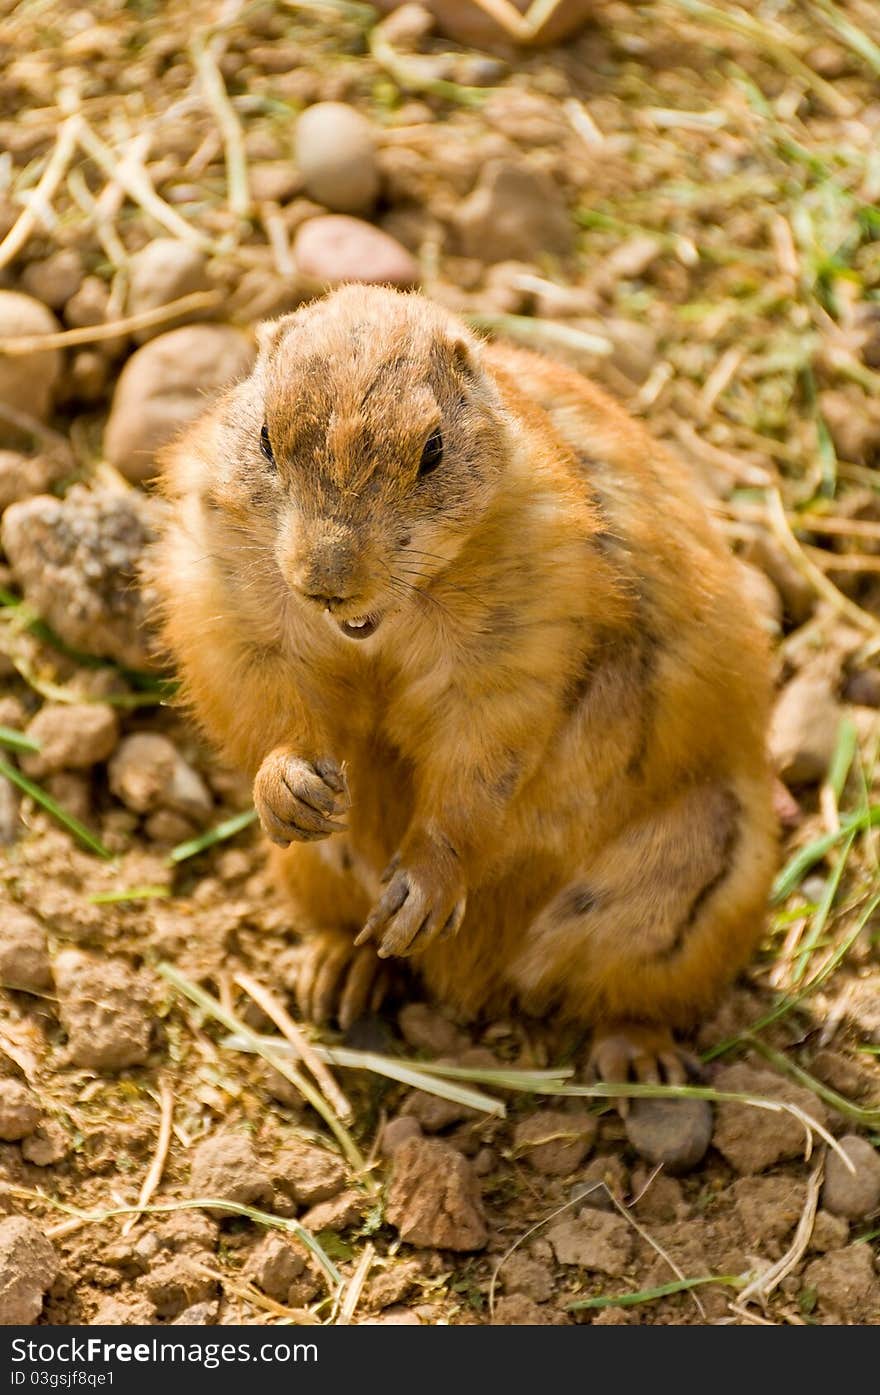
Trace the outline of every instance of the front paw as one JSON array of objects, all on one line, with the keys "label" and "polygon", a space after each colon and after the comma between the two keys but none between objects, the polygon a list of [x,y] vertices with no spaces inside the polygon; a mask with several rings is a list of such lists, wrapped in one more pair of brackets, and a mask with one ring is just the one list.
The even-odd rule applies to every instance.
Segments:
[{"label": "front paw", "polygon": [[322,839],[335,832],[345,831],[346,825],[340,821],[350,808],[349,792],[344,773],[338,764],[329,757],[307,762],[282,750],[269,753],[259,768],[254,784],[253,799],[264,831],[273,843],[286,848],[292,841],[313,841]]},{"label": "front paw", "polygon": [[454,935],[462,923],[466,905],[466,889],[458,855],[446,841],[438,841],[424,836],[396,855],[386,874],[387,887],[370,914],[356,944],[374,938],[379,942],[377,953],[381,959],[394,955],[404,957],[423,950],[432,941]]}]

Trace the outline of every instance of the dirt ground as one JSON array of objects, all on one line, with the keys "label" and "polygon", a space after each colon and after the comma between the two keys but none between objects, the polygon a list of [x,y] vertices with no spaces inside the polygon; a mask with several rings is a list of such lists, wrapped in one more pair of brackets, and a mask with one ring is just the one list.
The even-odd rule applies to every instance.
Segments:
[{"label": "dirt ground", "polygon": [[[5,1],[0,6],[0,714],[0,1246],[0,1320],[51,1323],[875,1323],[880,1321],[880,981],[877,865],[880,612],[880,17],[872,1],[595,3],[589,26],[557,47],[530,53],[503,40],[456,45],[415,5],[387,20],[353,0],[178,6],[155,0],[99,0],[80,10],[58,0]],[[354,264],[360,274],[420,286],[482,327],[554,353],[594,374],[680,453],[745,564],[744,581],[776,641],[780,695],[770,741],[779,774],[784,866],[757,961],[698,1034],[708,1092],[727,1098],[634,1103],[625,1121],[603,1101],[563,1092],[582,1081],[583,1044],[543,1024],[509,1020],[464,1027],[418,997],[315,1043],[353,1053],[332,1071],[351,1108],[341,1125],[311,1073],[240,1050],[289,1006],[297,932],[269,883],[245,785],[218,765],[173,701],[173,677],[155,668],[135,566],[156,521],[148,484],[160,440],[251,359],[253,321],[299,304]],[[418,1067],[443,1061],[446,1098],[377,1073],[371,1051]],[[323,101],[347,105],[306,130],[297,118]],[[334,243],[322,218],[357,215]]]}]

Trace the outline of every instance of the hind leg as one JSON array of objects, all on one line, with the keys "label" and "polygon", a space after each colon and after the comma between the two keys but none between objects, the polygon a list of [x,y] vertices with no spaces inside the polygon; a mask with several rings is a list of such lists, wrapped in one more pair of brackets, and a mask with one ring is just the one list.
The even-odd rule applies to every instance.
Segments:
[{"label": "hind leg", "polygon": [[321,842],[293,844],[285,850],[272,850],[275,874],[291,901],[301,937],[294,994],[301,1017],[319,1024],[334,1020],[346,1031],[359,1017],[379,1009],[391,984],[390,974],[371,945],[356,947],[353,941],[363,924],[373,899],[369,889],[370,875],[357,861],[346,838],[339,835]]},{"label": "hind leg", "polygon": [[594,1023],[592,1065],[602,1079],[682,1082],[694,1067],[693,1058],[675,1043],[671,1030],[693,1025],[748,958],[759,934],[775,861],[775,831],[767,783],[757,782],[698,785],[625,829],[617,839],[584,864],[583,871],[553,897],[530,926],[513,966],[512,976],[524,998],[556,1004],[565,1016]]}]

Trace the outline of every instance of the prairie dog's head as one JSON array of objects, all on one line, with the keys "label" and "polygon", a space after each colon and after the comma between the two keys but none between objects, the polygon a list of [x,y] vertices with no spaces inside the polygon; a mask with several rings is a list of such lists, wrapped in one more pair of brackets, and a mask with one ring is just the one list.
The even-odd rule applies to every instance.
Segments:
[{"label": "prairie dog's head", "polygon": [[324,612],[351,639],[371,636],[386,616],[411,604],[414,593],[455,558],[496,492],[509,447],[505,414],[493,384],[480,368],[478,343],[458,320],[422,298],[385,289],[352,285],[262,328],[260,355],[252,376],[231,394],[224,432],[229,446],[212,503],[250,516],[257,534],[271,539],[275,563],[297,601],[315,613]]}]

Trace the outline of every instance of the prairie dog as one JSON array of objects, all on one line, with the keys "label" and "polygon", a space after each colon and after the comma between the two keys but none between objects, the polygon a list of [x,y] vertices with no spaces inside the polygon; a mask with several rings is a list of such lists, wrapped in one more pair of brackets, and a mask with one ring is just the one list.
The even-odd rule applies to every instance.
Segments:
[{"label": "prairie dog", "polygon": [[684,470],[636,421],[579,373],[527,351],[479,342],[455,317],[418,295],[352,284],[260,329],[261,351],[252,374],[213,405],[168,453],[162,481],[172,517],[150,563],[162,599],[165,637],[195,714],[220,750],[254,779],[254,801],[307,944],[297,993],[303,1013],[348,1024],[382,999],[384,959],[409,956],[430,992],[468,1015],[511,1006],[594,1024],[594,1063],[603,1077],[684,1078],[672,1030],[694,1023],[753,951],[775,863],[776,834],[764,740],[771,684],[765,643],[744,597],[736,563],[707,517]]}]

